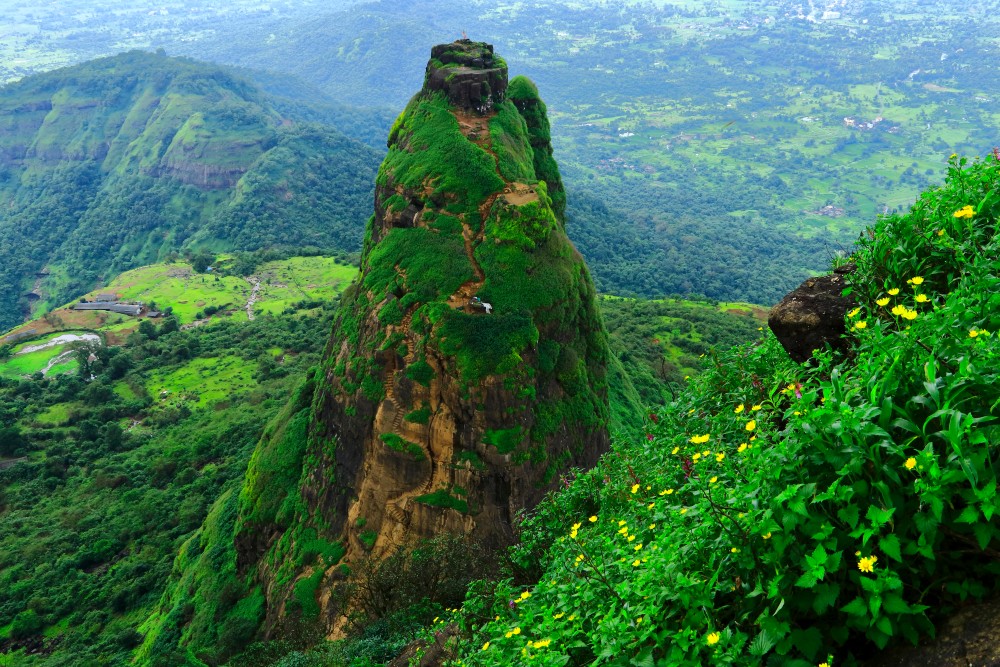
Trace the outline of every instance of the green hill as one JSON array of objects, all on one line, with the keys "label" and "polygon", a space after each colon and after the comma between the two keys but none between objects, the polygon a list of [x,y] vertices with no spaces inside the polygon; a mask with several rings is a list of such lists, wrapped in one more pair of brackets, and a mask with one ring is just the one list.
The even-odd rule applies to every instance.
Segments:
[{"label": "green hill", "polygon": [[177,249],[248,250],[279,246],[307,246],[354,251],[360,250],[362,224],[369,206],[378,153],[330,128],[294,120],[278,113],[267,97],[245,81],[211,66],[147,53],[133,52],[27,78],[0,90],[0,194],[9,204],[0,211],[0,328],[10,327],[26,316],[98,287],[123,270],[155,262]]},{"label": "green hill", "polygon": [[[0,588],[0,665],[125,665],[141,639],[136,629],[159,598],[170,576],[177,550],[205,520],[210,506],[238,485],[256,442],[311,366],[318,362],[337,305],[334,297],[290,306],[281,296],[261,304],[263,309],[281,308],[277,315],[214,317],[202,326],[180,329],[172,317],[151,327],[149,319],[118,346],[91,345],[71,355],[76,372],[52,373],[45,379],[26,379],[6,372],[20,357],[0,361]],[[210,302],[211,294],[199,287],[196,292]]]}]

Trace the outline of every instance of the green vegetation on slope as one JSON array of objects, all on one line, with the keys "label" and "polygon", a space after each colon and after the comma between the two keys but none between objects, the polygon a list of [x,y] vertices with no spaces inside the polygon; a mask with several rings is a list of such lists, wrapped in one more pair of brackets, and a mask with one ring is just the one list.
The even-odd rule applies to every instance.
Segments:
[{"label": "green vegetation on slope", "polygon": [[0,328],[7,328],[40,309],[55,307],[130,268],[163,260],[170,252],[183,248],[251,251],[278,245],[359,251],[378,153],[329,128],[297,123],[279,116],[267,98],[245,81],[205,64],[133,52],[28,78],[0,89],[0,195],[11,204],[0,211]]},{"label": "green vegetation on slope", "polygon": [[[232,530],[240,481],[254,447],[269,420],[278,414],[310,365],[317,363],[331,322],[332,304],[242,322],[231,320],[180,331],[172,318],[155,327],[141,327],[122,347],[85,347],[75,356],[81,373],[40,380],[0,379],[0,460],[24,459],[0,471],[0,660],[22,665],[125,664],[144,637],[152,645],[176,645],[177,620],[192,612],[196,622],[186,631],[207,637],[205,644],[240,649],[257,628],[263,597],[243,589],[234,574]],[[160,627],[155,637],[142,622],[153,613],[174,568],[180,571],[190,561],[214,578],[189,613],[184,603]],[[31,656],[23,649],[43,633],[47,650]],[[184,664],[174,653],[164,652],[162,664]],[[201,374],[225,364],[228,374]],[[230,535],[228,553],[218,535]]]},{"label": "green vegetation on slope", "polygon": [[470,598],[457,618],[465,629],[460,658],[465,665],[614,664],[618,656],[632,656],[634,663],[773,665],[853,664],[887,645],[927,635],[939,617],[965,600],[997,594],[998,498],[996,494],[1000,350],[998,199],[1000,164],[991,158],[973,164],[953,158],[945,187],[926,192],[909,213],[882,218],[859,242],[852,285],[861,305],[847,316],[854,349],[845,359],[820,350],[813,365],[793,364],[773,337],[717,355],[687,390],[649,420],[647,438],[617,442],[615,452],[544,503],[526,522],[512,558],[539,583],[526,590],[508,580]]}]

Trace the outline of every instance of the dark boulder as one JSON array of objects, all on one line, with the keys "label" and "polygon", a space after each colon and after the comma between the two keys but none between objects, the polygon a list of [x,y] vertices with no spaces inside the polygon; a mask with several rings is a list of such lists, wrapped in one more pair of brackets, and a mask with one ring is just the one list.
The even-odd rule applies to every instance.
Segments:
[{"label": "dark boulder", "polygon": [[843,338],[846,331],[845,322],[846,313],[855,306],[855,302],[850,296],[842,296],[847,283],[844,276],[854,270],[853,264],[838,268],[833,274],[807,279],[770,311],[768,325],[782,346],[794,360],[801,363],[807,361],[815,350],[829,345],[835,350],[845,351],[848,342]]}]

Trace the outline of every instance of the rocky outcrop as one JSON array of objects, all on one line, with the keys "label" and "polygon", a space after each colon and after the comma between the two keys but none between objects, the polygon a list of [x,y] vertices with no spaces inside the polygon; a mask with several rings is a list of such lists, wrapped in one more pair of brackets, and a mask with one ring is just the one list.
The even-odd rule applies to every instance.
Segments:
[{"label": "rocky outcrop", "polygon": [[[385,555],[443,533],[458,533],[488,548],[500,548],[513,541],[515,515],[536,504],[570,467],[591,467],[608,447],[607,341],[588,271],[567,237],[550,191],[563,192],[547,137],[548,121],[533,85],[522,79],[520,101],[533,114],[530,123],[503,93],[507,88],[506,72],[488,45],[462,42],[434,48],[427,83],[396,122],[376,184],[375,213],[368,225],[359,278],[347,292],[317,382],[297,495],[302,503],[283,534],[309,534],[347,549],[342,564]],[[256,569],[269,599],[267,628],[277,626],[291,590],[314,571],[300,566],[289,576],[273,572],[296,561],[294,541],[272,532],[267,541],[238,540],[240,570]],[[438,85],[439,62],[474,69],[488,77],[491,107],[469,108],[467,95]],[[337,633],[346,601],[338,596],[339,568],[330,562],[316,593],[328,632]],[[262,487],[244,490],[245,508],[262,505],[255,494],[274,493]],[[246,520],[237,532],[248,536],[261,531]]]},{"label": "rocky outcrop", "polygon": [[771,310],[768,319],[768,325],[782,346],[795,361],[802,363],[811,358],[814,350],[823,349],[828,345],[835,350],[842,351],[848,346],[844,336],[846,332],[845,317],[848,311],[855,306],[854,299],[842,294],[847,285],[845,276],[853,271],[853,266],[847,265],[838,269],[832,274],[806,280]]},{"label": "rocky outcrop", "polygon": [[456,107],[486,113],[505,100],[508,76],[506,64],[493,54],[493,45],[463,39],[450,44],[435,46],[425,72],[425,89],[430,90],[440,90],[446,93],[451,104]]}]

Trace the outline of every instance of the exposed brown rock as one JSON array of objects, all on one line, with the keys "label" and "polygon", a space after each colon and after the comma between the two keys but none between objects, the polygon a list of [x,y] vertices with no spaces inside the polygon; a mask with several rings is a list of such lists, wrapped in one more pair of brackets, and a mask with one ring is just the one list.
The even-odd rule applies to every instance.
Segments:
[{"label": "exposed brown rock", "polygon": [[845,321],[846,313],[856,305],[854,299],[841,293],[848,286],[844,276],[853,271],[853,265],[848,265],[840,268],[832,274],[806,280],[771,310],[768,319],[768,325],[782,346],[794,360],[801,363],[807,361],[816,349],[822,349],[828,344],[835,350],[845,350],[847,344],[843,337],[846,332]]},{"label": "exposed brown rock", "polygon": [[486,113],[505,99],[508,78],[506,65],[494,55],[492,45],[464,39],[450,44],[433,46],[431,60],[427,66],[425,77],[425,89],[444,91],[452,104],[457,107]]},{"label": "exposed brown rock", "polygon": [[937,638],[917,647],[901,647],[887,651],[876,658],[866,663],[866,667],[987,667],[1000,666],[1000,600],[972,605],[959,610],[945,622],[939,625]]},{"label": "exposed brown rock", "polygon": [[[562,190],[555,162],[539,173],[504,176],[499,153],[512,148],[491,138],[489,122],[499,113],[494,104],[505,104],[507,113],[519,113],[511,102],[503,102],[508,71],[489,45],[464,41],[434,48],[425,86],[388,138],[389,153],[380,172],[358,280],[343,295],[340,314],[312,394],[308,445],[297,489],[303,504],[291,522],[326,541],[345,545],[344,565],[376,561],[442,534],[457,534],[484,550],[498,550],[513,542],[516,514],[537,504],[569,468],[590,468],[609,447],[606,366],[609,352],[593,285],[583,261],[567,237],[548,192]],[[312,575],[313,569],[298,567],[292,580],[273,576],[288,551],[269,557],[294,527],[257,526],[236,536],[239,572],[255,569],[268,600],[265,635],[278,627],[295,580]],[[469,202],[462,186],[438,187],[445,176],[458,181],[447,160],[410,160],[411,155],[433,155],[419,126],[427,112],[435,113],[454,154],[464,155],[491,187]],[[334,638],[346,632],[357,597],[337,564],[329,563],[317,591],[321,626]],[[525,260],[516,276],[496,259],[513,249]],[[424,266],[447,262],[448,290],[428,283],[438,278]],[[533,155],[526,120],[512,141]],[[534,124],[548,128],[542,104],[532,106]],[[397,239],[406,239],[406,251],[420,263],[405,261]],[[447,91],[451,108],[441,110],[439,89]],[[434,250],[440,238],[448,240],[445,251]],[[543,158],[551,155],[547,141],[540,148]],[[520,297],[504,301],[505,289]],[[480,78],[459,76],[465,68]],[[488,83],[488,91],[470,82]],[[523,235],[510,234],[522,224]],[[516,340],[508,331],[524,332]]]}]

